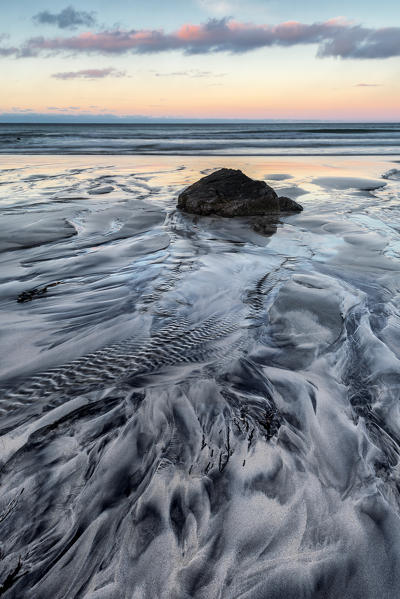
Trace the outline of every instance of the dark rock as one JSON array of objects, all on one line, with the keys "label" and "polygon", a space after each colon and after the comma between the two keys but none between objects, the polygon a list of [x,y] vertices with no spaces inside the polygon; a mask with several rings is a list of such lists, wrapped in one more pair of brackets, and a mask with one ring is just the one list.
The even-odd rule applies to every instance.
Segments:
[{"label": "dark rock", "polygon": [[283,196],[282,196],[278,198],[279,202],[280,211],[285,212],[298,212],[303,210],[303,208],[300,204],[293,200],[287,197]]},{"label": "dark rock", "polygon": [[38,297],[40,297],[47,293],[47,290],[52,287],[59,285],[62,282],[55,282],[41,288],[37,288],[25,291],[20,294],[17,299],[17,303],[24,303],[32,300]]},{"label": "dark rock", "polygon": [[178,208],[186,212],[207,216],[213,214],[227,217],[260,215],[268,213],[276,213],[280,211],[278,197],[274,190],[264,182],[251,179],[239,170],[223,168],[201,179],[184,190],[178,197]]}]

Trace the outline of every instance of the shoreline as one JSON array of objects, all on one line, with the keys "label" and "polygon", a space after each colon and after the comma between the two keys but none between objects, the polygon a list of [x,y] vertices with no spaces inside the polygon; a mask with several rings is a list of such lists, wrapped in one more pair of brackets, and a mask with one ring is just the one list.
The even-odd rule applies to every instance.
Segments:
[{"label": "shoreline", "polygon": [[[376,154],[366,155],[362,154],[358,155],[351,154],[347,155],[334,154],[306,155],[301,154],[285,155],[254,155],[248,154],[216,155],[212,154],[208,155],[168,154],[163,153],[157,154],[123,154],[117,153],[97,154],[83,153],[79,154],[59,153],[38,154],[20,153],[8,153],[0,154],[0,167],[3,161],[8,165],[14,161],[19,165],[24,156],[29,156],[33,167],[39,162],[49,158],[53,163],[65,159],[76,161],[81,160],[93,163],[98,163],[99,167],[104,166],[103,162],[113,158],[124,163],[135,158],[142,163],[152,160],[164,161],[168,166],[168,161],[180,162],[185,158],[193,167],[195,162],[200,163],[215,161],[221,161],[214,165],[217,169],[220,163],[224,166],[230,162],[235,165],[246,164],[243,160],[247,158],[249,162],[257,163],[266,162],[271,165],[289,162],[294,166],[299,162],[304,161],[306,165],[313,160],[323,165],[325,156],[346,166],[350,161],[359,162],[361,167],[363,162],[367,162],[384,164],[389,162],[400,163],[400,152],[389,155]],[[331,168],[338,168],[333,164]],[[5,169],[0,168],[0,172]]]}]

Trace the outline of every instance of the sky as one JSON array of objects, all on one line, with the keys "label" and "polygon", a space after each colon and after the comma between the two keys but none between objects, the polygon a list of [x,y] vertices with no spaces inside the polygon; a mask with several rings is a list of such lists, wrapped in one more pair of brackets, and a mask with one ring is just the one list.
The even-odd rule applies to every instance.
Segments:
[{"label": "sky", "polygon": [[390,121],[400,121],[400,2],[392,0],[329,0],[172,0],[80,0],[79,4],[56,0],[0,0],[0,121],[65,120],[87,121],[129,119],[133,121],[194,119]]}]

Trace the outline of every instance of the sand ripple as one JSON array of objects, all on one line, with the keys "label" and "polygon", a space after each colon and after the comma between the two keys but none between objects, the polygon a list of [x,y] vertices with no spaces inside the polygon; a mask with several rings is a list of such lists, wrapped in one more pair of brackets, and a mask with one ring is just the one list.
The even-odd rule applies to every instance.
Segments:
[{"label": "sand ripple", "polygon": [[[374,193],[346,189],[341,194],[324,184],[313,197],[311,177],[293,177],[292,184],[311,189],[305,197],[306,210],[261,232],[244,220],[196,219],[176,213],[174,197],[190,177],[184,169],[146,170],[140,174],[112,171],[112,190],[107,173],[77,168],[56,174],[58,179],[28,178],[20,171],[3,173],[9,182],[2,187],[4,214],[15,230],[0,253],[3,347],[9,348],[2,365],[0,464],[1,593],[8,598],[167,599],[224,599],[333,598],[392,599],[398,595],[400,564],[400,421],[398,400],[400,385],[400,228],[397,178],[386,178],[387,187]],[[28,303],[17,304],[18,293],[56,280],[62,283]],[[15,189],[14,200],[7,203],[5,189]],[[275,176],[283,185],[288,175]]]}]

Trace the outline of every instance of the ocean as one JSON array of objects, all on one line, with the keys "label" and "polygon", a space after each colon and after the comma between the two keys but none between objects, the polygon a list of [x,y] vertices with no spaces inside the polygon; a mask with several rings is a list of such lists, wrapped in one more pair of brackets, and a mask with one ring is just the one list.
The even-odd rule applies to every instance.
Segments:
[{"label": "ocean", "polygon": [[175,155],[251,155],[257,156],[298,155],[392,155],[400,153],[400,123],[275,123],[196,124],[41,124],[0,124],[0,153],[45,154],[152,154]]}]

